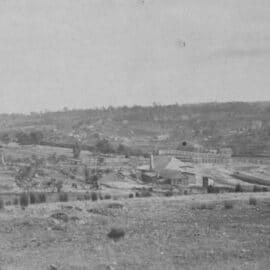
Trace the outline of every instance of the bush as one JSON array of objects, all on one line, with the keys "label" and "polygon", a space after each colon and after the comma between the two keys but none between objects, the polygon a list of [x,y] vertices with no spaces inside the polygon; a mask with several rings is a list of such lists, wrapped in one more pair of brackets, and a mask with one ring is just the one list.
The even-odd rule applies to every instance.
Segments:
[{"label": "bush", "polygon": [[254,185],[253,190],[253,192],[267,192],[268,190],[268,188],[266,187],[260,187],[256,185]]},{"label": "bush", "polygon": [[45,203],[46,201],[46,194],[44,193],[39,193],[41,194],[37,194],[37,203]]},{"label": "bush", "polygon": [[91,197],[92,201],[96,201],[98,198],[98,196],[96,192],[92,192],[91,195]]},{"label": "bush", "polygon": [[110,238],[116,241],[120,239],[125,236],[125,232],[124,229],[120,228],[111,228],[110,232],[106,235]]},{"label": "bush", "polygon": [[140,196],[143,197],[151,197],[152,195],[150,191],[148,190],[142,190]]},{"label": "bush", "polygon": [[77,199],[79,201],[83,201],[84,200],[84,196],[77,196],[76,200]]},{"label": "bush", "polygon": [[18,205],[19,203],[19,202],[18,198],[14,198],[13,203],[14,205]]},{"label": "bush", "polygon": [[164,195],[167,197],[169,197],[173,196],[173,192],[169,190],[170,191],[166,191]]},{"label": "bush", "polygon": [[235,187],[235,191],[236,193],[239,192],[243,192],[243,190],[240,184],[237,184]]},{"label": "bush", "polygon": [[135,197],[140,197],[140,193],[138,192],[136,192],[135,195]]},{"label": "bush", "polygon": [[115,209],[122,209],[124,206],[122,204],[115,202],[111,202],[113,203],[109,203],[107,206],[108,208]]},{"label": "bush", "polygon": [[0,209],[4,209],[4,202],[2,198],[0,198]]},{"label": "bush", "polygon": [[190,207],[194,210],[198,210],[196,209],[201,210],[211,210],[215,208],[215,204],[213,203],[203,203],[205,202],[197,204],[192,205],[192,207]]},{"label": "bush", "polygon": [[257,205],[257,199],[253,197],[250,197],[249,200],[249,205]]},{"label": "bush", "polygon": [[207,187],[207,192],[210,193],[219,193],[220,190],[218,189],[220,188],[210,185]]},{"label": "bush", "polygon": [[21,194],[20,197],[20,204],[22,208],[23,208],[27,207],[29,203],[28,196],[25,192],[24,194]]},{"label": "bush", "polygon": [[66,193],[60,193],[59,196],[59,201],[62,202],[67,202],[68,200],[68,194]]},{"label": "bush", "polygon": [[63,187],[63,181],[59,180],[60,181],[57,181],[55,185],[58,193],[60,193]]},{"label": "bush", "polygon": [[37,201],[35,194],[31,192],[30,195],[30,204],[35,204]]},{"label": "bush", "polygon": [[91,198],[90,194],[88,193],[84,194],[84,198],[83,196],[84,200],[90,200]]},{"label": "bush", "polygon": [[102,193],[99,193],[99,199],[102,200],[103,200],[103,197]]},{"label": "bush", "polygon": [[134,197],[133,193],[130,193],[129,196],[129,198],[133,198]]},{"label": "bush", "polygon": [[233,207],[234,206],[232,201],[225,201],[224,204],[224,208],[227,209],[232,209]]},{"label": "bush", "polygon": [[111,199],[111,195],[109,194],[105,194],[104,199]]}]

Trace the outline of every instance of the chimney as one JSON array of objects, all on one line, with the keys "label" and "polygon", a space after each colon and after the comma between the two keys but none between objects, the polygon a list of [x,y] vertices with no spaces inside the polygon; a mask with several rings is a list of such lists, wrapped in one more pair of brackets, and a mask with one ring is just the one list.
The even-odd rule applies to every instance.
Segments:
[{"label": "chimney", "polygon": [[151,171],[154,170],[154,158],[152,154],[150,157],[150,169]]}]

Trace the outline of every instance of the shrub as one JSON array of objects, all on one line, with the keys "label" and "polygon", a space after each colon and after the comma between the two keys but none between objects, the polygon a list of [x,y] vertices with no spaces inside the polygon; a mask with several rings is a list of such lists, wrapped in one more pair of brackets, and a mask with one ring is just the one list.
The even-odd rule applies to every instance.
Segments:
[{"label": "shrub", "polygon": [[134,197],[133,193],[130,193],[129,196],[129,198],[133,198]]},{"label": "shrub", "polygon": [[249,205],[257,205],[257,199],[253,197],[250,197],[249,200]]},{"label": "shrub", "polygon": [[68,194],[66,193],[60,193],[59,196],[59,201],[62,202],[67,202],[68,200]]},{"label": "shrub", "polygon": [[60,193],[63,187],[63,181],[59,180],[60,181],[57,181],[55,185],[58,193]]},{"label": "shrub", "polygon": [[111,202],[113,203],[109,203],[107,207],[113,209],[122,209],[123,207],[123,205],[119,203],[115,202]]},{"label": "shrub", "polygon": [[102,193],[99,193],[99,199],[102,200],[103,200],[103,197]]},{"label": "shrub", "polygon": [[138,192],[136,192],[135,195],[135,197],[140,197],[140,193]]},{"label": "shrub", "polygon": [[169,190],[170,191],[166,191],[164,195],[167,197],[169,197],[173,196],[173,192]]},{"label": "shrub", "polygon": [[46,194],[45,193],[41,193],[37,195],[37,203],[45,203],[46,201]]},{"label": "shrub", "polygon": [[2,198],[0,198],[0,209],[4,209],[4,202]]},{"label": "shrub", "polygon": [[232,209],[233,207],[234,206],[232,201],[225,201],[224,204],[224,208],[227,209]]},{"label": "shrub", "polygon": [[85,193],[87,194],[84,194],[84,200],[90,200],[91,198],[90,194],[89,193]]},{"label": "shrub", "polygon": [[210,185],[207,187],[207,192],[210,193],[219,193],[220,190],[218,189],[220,188]]},{"label": "shrub", "polygon": [[110,232],[106,235],[110,238],[116,241],[120,239],[125,236],[125,232],[124,229],[120,228],[111,228]]},{"label": "shrub", "polygon": [[235,192],[243,192],[243,190],[240,184],[237,184],[235,187]]},{"label": "shrub", "polygon": [[30,195],[30,204],[35,204],[37,201],[35,194],[31,192]]},{"label": "shrub", "polygon": [[18,205],[19,203],[19,202],[18,198],[14,198],[13,203],[14,205]]},{"label": "shrub", "polygon": [[191,207],[191,209],[196,210],[211,210],[215,209],[215,206],[217,206],[213,203],[209,203],[201,202],[203,203],[193,204]]},{"label": "shrub", "polygon": [[267,192],[269,189],[266,187],[260,187],[256,185],[254,185],[253,190],[253,192]]},{"label": "shrub", "polygon": [[28,196],[26,193],[24,193],[20,195],[20,204],[22,208],[23,208],[27,207],[29,203]]},{"label": "shrub", "polygon": [[111,195],[109,194],[105,194],[104,199],[111,199]]},{"label": "shrub", "polygon": [[92,201],[96,201],[98,198],[98,196],[96,192],[92,192],[91,195],[91,197]]},{"label": "shrub", "polygon": [[148,190],[142,190],[140,196],[143,197],[148,197],[152,196],[151,192]]}]

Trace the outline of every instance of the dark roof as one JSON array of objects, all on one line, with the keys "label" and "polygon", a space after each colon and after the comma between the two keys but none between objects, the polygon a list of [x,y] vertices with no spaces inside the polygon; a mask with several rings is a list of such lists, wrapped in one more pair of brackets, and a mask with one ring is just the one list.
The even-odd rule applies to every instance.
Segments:
[{"label": "dark roof", "polygon": [[165,170],[160,171],[159,176],[165,179],[186,179],[186,177],[182,172],[175,170],[163,169]]}]

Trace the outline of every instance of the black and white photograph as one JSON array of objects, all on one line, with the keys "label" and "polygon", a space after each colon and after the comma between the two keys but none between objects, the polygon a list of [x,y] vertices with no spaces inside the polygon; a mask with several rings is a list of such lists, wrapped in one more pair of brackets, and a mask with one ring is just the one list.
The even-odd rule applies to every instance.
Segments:
[{"label": "black and white photograph", "polygon": [[0,270],[270,270],[270,0],[0,0]]}]

